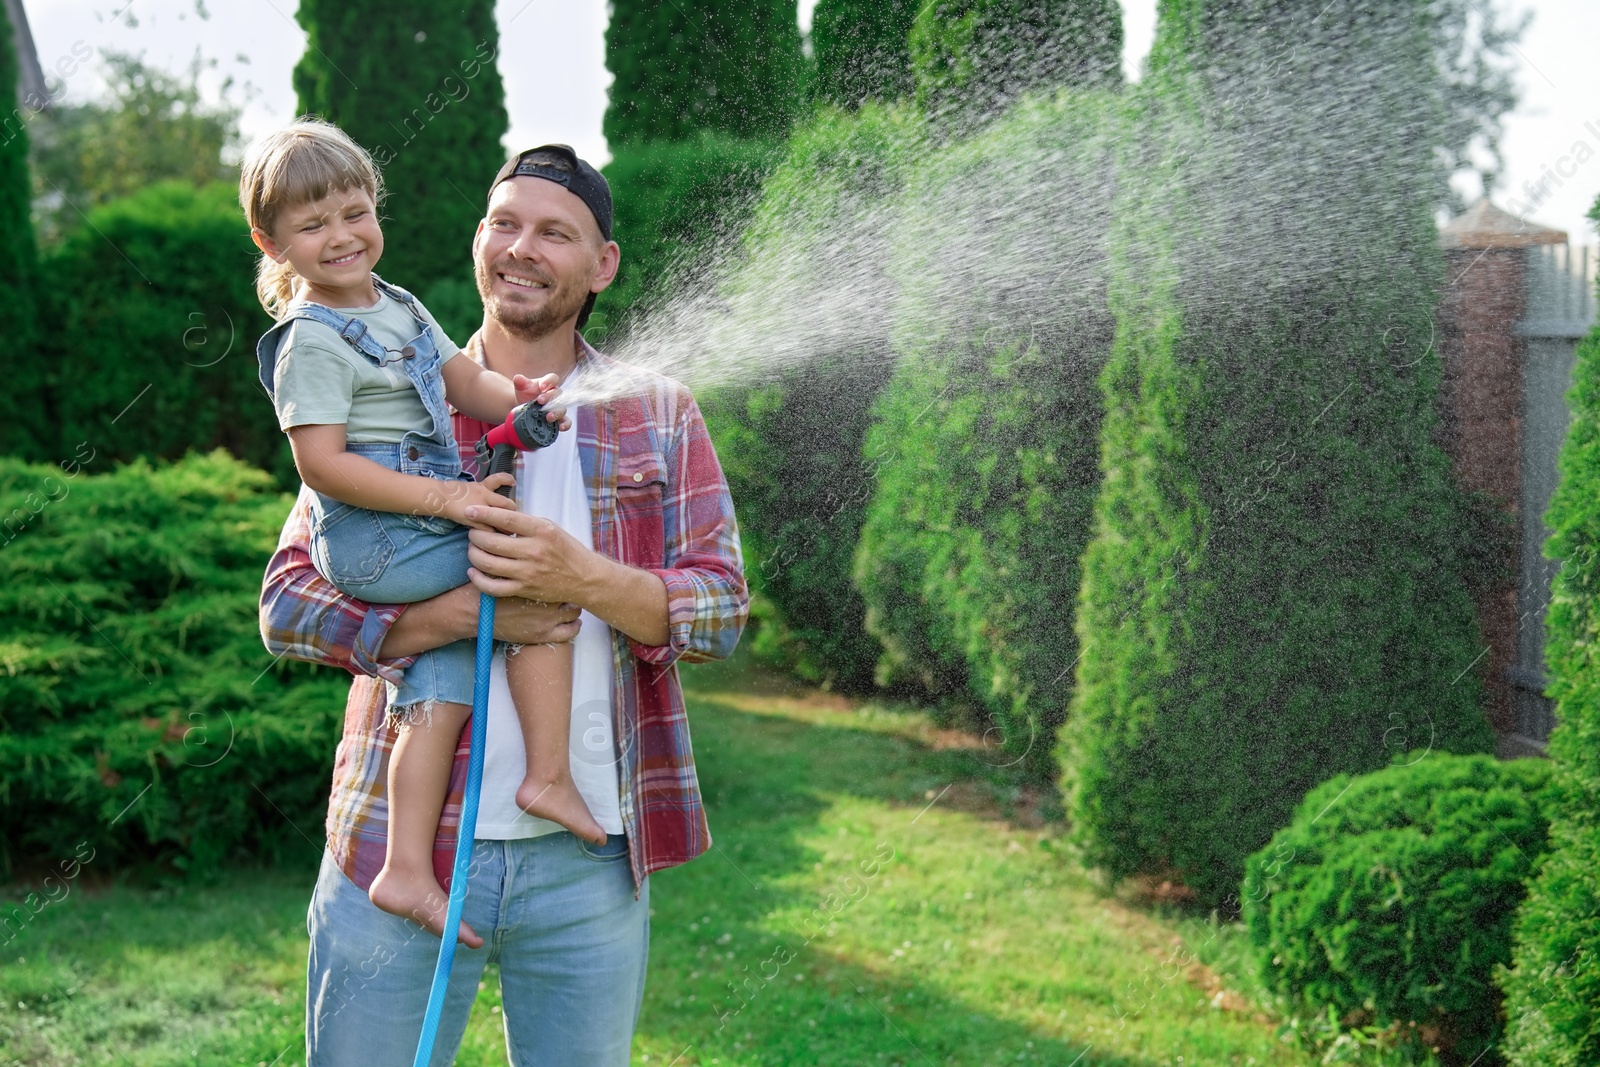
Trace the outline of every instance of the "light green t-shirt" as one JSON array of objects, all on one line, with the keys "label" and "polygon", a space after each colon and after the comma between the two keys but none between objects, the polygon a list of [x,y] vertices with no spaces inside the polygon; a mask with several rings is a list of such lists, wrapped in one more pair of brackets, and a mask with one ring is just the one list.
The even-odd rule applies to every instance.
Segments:
[{"label": "light green t-shirt", "polygon": [[[346,424],[346,439],[355,442],[397,442],[407,431],[424,430],[431,424],[424,402],[398,363],[378,368],[328,326],[302,318],[290,325],[280,346],[274,373],[275,405],[281,430],[308,424]],[[395,355],[420,332],[415,319],[403,303],[381,292],[377,303],[367,308],[337,308],[339,313],[363,320],[374,339]],[[418,310],[430,326],[442,358],[441,365],[460,352],[419,301]]]}]

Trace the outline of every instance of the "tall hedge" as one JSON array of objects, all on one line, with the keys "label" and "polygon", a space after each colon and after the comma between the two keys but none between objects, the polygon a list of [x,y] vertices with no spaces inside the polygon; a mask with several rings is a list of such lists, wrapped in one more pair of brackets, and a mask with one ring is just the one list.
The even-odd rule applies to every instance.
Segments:
[{"label": "tall hedge", "polygon": [[1481,710],[1481,647],[1471,596],[1484,528],[1450,481],[1447,459],[1431,441],[1441,364],[1430,331],[1442,270],[1429,208],[1428,176],[1437,79],[1416,3],[1379,6],[1338,0],[1314,20],[1288,1],[1164,3],[1148,75],[1137,91],[1138,127],[1123,163],[1112,246],[1115,344],[1100,381],[1105,406],[1099,491],[1076,623],[1083,654],[1060,752],[1071,821],[1088,859],[1116,877],[1141,872],[1181,878],[1207,903],[1224,904],[1237,888],[1246,857],[1267,842],[1310,788],[1330,776],[1381,768],[1395,752],[1424,747],[1460,753],[1491,750],[1493,737]]},{"label": "tall hedge", "polygon": [[791,139],[787,153],[765,184],[721,298],[729,310],[730,336],[775,358],[777,374],[752,387],[724,389],[705,406],[739,512],[755,603],[752,642],[758,654],[816,681],[856,690],[871,686],[881,648],[864,628],[865,603],[850,581],[852,560],[872,486],[872,465],[861,453],[873,403],[892,370],[886,308],[894,287],[886,269],[897,196],[909,163],[921,146],[921,121],[908,108],[871,105],[852,113],[825,107]]},{"label": "tall hedge", "polygon": [[890,101],[911,96],[914,90],[909,41],[910,30],[920,4],[911,0],[819,0],[813,12],[811,35],[816,66],[814,92],[818,100],[845,108],[856,108],[867,100]]},{"label": "tall hedge", "polygon": [[802,61],[795,0],[755,0],[737,5],[698,0],[659,3],[654,0],[614,0],[606,33],[606,66],[615,75],[602,128],[614,156],[643,143],[684,140],[705,129],[740,138],[770,138],[783,133],[793,119],[802,84]]},{"label": "tall hedge", "polygon": [[0,10],[0,334],[8,338],[7,353],[0,360],[7,383],[0,394],[0,454],[31,453],[33,439],[42,428],[38,417],[39,361],[34,350],[34,294],[32,285],[36,252],[30,214],[27,119],[17,99],[19,69],[13,43],[14,31],[6,14]]},{"label": "tall hedge", "polygon": [[496,64],[499,37],[491,0],[300,0],[295,17],[307,34],[307,48],[292,72],[300,110],[335,122],[371,152],[382,170],[388,193],[381,213],[386,224],[382,273],[415,292],[443,278],[471,279],[470,244],[484,206],[484,193],[506,156],[501,141],[508,128],[503,87]]},{"label": "tall hedge", "polygon": [[622,151],[603,169],[614,194],[614,236],[623,250],[617,279],[599,298],[587,335],[598,344],[626,322],[629,313],[646,310],[652,302],[679,290],[721,243],[731,241],[758,196],[761,182],[782,150],[777,141],[739,138],[707,130],[689,139],[632,146]]},{"label": "tall hedge", "polygon": [[1093,385],[1111,344],[1105,257],[1118,105],[1114,96],[1082,92],[1028,101],[974,139],[937,152],[916,169],[895,261],[900,297],[895,306],[896,375],[879,401],[865,452],[877,475],[854,574],[870,608],[869,625],[885,646],[885,676],[906,677],[935,692],[963,687],[993,718],[998,742],[1038,778],[1054,777],[1054,739],[1065,712],[1076,648],[1071,615],[1096,486],[1099,401]]},{"label": "tall hedge", "polygon": [[[1559,799],[1551,830],[1552,849],[1517,917],[1512,971],[1499,976],[1506,995],[1507,1036],[1504,1045],[1509,1061],[1519,1067],[1573,1067],[1600,1062],[1600,863],[1600,663],[1596,662],[1593,636],[1600,624],[1600,495],[1600,330],[1597,326],[1579,346],[1568,403],[1573,418],[1559,458],[1560,479],[1545,519],[1553,532],[1543,551],[1562,564],[1554,580],[1547,624],[1546,659],[1558,721],[1549,741]],[[1599,200],[1590,216],[1600,222]]]},{"label": "tall hedge", "polygon": [[0,458],[0,757],[0,862],[67,860],[86,842],[96,868],[143,866],[205,872],[239,857],[316,857],[305,838],[317,839],[348,678],[340,672],[272,659],[261,646],[256,615],[260,576],[291,502],[267,477],[220,452],[154,468],[142,461],[115,470],[97,435],[86,435],[56,464],[35,466]]},{"label": "tall hedge", "polygon": [[998,113],[1028,90],[1062,84],[1112,90],[1121,85],[1122,21],[1118,0],[935,0],[920,7],[909,37],[917,100],[931,114],[964,117]]},{"label": "tall hedge", "polygon": [[40,265],[46,315],[57,326],[41,342],[37,359],[44,366],[47,432],[32,455],[44,462],[59,462],[87,438],[105,463],[140,457],[176,459],[190,450],[221,448],[278,476],[286,487],[297,484],[289,450],[255,374],[254,343],[269,323],[253,294],[254,249],[239,218],[235,189],[221,183],[199,188],[174,180],[89,211],[88,223],[51,250]]}]

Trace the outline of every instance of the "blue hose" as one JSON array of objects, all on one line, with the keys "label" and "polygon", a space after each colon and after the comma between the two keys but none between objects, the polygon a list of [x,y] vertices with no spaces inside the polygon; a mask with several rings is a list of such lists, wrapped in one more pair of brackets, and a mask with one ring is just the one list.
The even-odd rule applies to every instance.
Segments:
[{"label": "blue hose", "polygon": [[490,667],[492,659],[495,599],[487,594],[481,594],[477,640],[473,707],[470,722],[470,746],[467,776],[464,789],[447,913],[442,932],[441,944],[413,1067],[427,1067],[431,1059],[454,958],[467,885],[478,810],[486,736],[486,725]]}]

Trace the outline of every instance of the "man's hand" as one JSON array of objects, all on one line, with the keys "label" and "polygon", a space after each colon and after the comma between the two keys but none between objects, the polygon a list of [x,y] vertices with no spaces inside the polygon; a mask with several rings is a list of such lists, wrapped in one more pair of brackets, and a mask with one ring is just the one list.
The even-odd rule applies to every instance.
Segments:
[{"label": "man's hand", "polygon": [[[460,640],[470,640],[476,636],[481,597],[472,585],[463,585],[430,599],[408,605],[386,635],[378,652],[381,658],[390,659],[414,655]],[[571,604],[545,604],[514,597],[497,600],[494,635],[497,639],[520,644],[551,644],[571,641],[579,631],[579,609]]]},{"label": "man's hand", "polygon": [[550,603],[581,603],[602,557],[588,549],[552,521],[513,510],[470,507],[465,511],[475,529],[469,535],[469,578],[480,591],[499,597],[519,597]]},{"label": "man's hand", "polygon": [[484,508],[469,516],[481,527],[469,532],[469,580],[481,591],[497,596],[518,596],[538,601],[576,604],[641,645],[663,647],[670,641],[667,588],[662,578],[651,571],[621,564],[587,548],[553,522],[517,511]]},{"label": "man's hand", "polygon": [[[497,639],[516,644],[556,644],[568,642],[576,637],[581,626],[580,611],[575,605],[542,603],[518,597],[511,597],[497,600],[494,633]],[[469,585],[462,588],[477,594]]]}]

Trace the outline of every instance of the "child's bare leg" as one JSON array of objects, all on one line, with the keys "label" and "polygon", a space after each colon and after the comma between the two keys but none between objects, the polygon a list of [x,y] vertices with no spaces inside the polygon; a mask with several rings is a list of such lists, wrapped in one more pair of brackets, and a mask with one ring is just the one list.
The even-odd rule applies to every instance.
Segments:
[{"label": "child's bare leg", "polygon": [[[455,750],[470,708],[463,704],[435,702],[430,715],[400,728],[388,767],[388,829],[385,864],[371,884],[368,896],[379,909],[417,921],[441,937],[449,899],[437,880],[432,863],[433,846],[446,793]],[[461,942],[475,949],[484,941],[463,921],[457,935]]]},{"label": "child's bare leg", "polygon": [[516,794],[516,803],[529,814],[558,823],[579,837],[602,845],[608,836],[594,818],[571,777],[569,751],[573,658],[571,643],[551,645],[524,645],[507,654],[507,679],[522,729],[528,773]]}]

